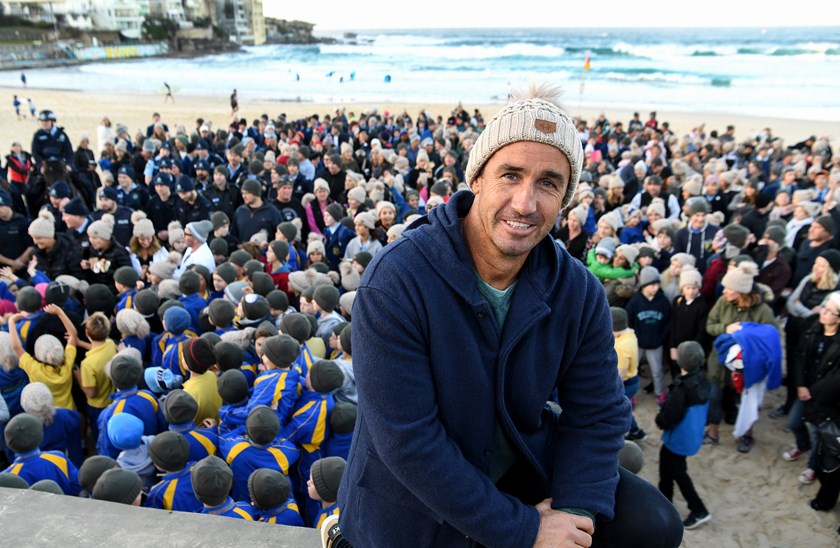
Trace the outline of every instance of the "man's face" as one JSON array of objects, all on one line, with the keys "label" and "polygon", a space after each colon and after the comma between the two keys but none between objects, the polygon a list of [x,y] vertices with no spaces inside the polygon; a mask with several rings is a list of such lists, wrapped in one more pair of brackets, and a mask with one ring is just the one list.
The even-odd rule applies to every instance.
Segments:
[{"label": "man's face", "polygon": [[130,188],[133,183],[131,177],[123,173],[119,173],[117,177],[118,184],[123,188],[126,189]]},{"label": "man's face", "polygon": [[53,122],[49,120],[42,120],[38,122],[40,123],[39,124],[42,129],[46,131],[50,131],[53,125]]},{"label": "man's face", "polygon": [[832,236],[821,224],[816,222],[812,222],[809,226],[808,235],[808,239],[812,241],[816,241],[821,242],[828,239]]},{"label": "man's face", "polygon": [[701,229],[705,224],[706,214],[702,212],[698,212],[691,216],[690,219],[691,226],[696,229]]},{"label": "man's face", "polygon": [[646,191],[653,197],[658,197],[660,194],[661,186],[652,182],[649,182],[645,184]]},{"label": "man's face", "polygon": [[231,150],[228,154],[228,158],[231,165],[238,165],[241,161],[242,157]]},{"label": "man's face", "polygon": [[186,192],[178,192],[178,195],[181,200],[188,203],[192,203],[194,201],[194,197],[195,191],[188,191]]},{"label": "man's face", "polygon": [[241,193],[243,201],[245,205],[250,206],[255,202],[256,198],[254,195],[248,192],[242,191]]},{"label": "man's face", "polygon": [[550,230],[561,208],[571,174],[570,163],[564,154],[554,147],[546,144],[529,142],[517,142],[499,149],[485,165],[481,175],[471,184],[476,199],[469,214],[475,217],[475,233],[467,236],[469,241],[475,241],[485,253],[509,258],[518,257],[524,258]]},{"label": "man's face", "polygon": [[218,172],[214,172],[213,179],[214,183],[219,189],[223,189],[228,181],[224,175],[224,174]]},{"label": "man's face", "polygon": [[171,190],[169,186],[165,184],[160,184],[154,186],[155,191],[162,201],[166,201],[170,198],[171,194]]},{"label": "man's face", "polygon": [[185,242],[188,247],[193,249],[197,248],[201,243],[191,235],[189,231],[185,231],[184,238]]},{"label": "man's face", "polygon": [[117,208],[117,203],[111,199],[101,196],[99,199],[100,210],[101,209],[109,213],[114,212]]},{"label": "man's face", "polygon": [[[63,213],[61,217],[62,221],[71,229],[76,229],[80,227],[84,219],[84,217]],[[0,217],[2,217],[2,213],[3,207],[0,207]]]},{"label": "man's face", "polygon": [[204,181],[208,180],[209,175],[208,171],[201,169],[197,169],[196,172],[196,178],[202,181]]},{"label": "man's face", "polygon": [[278,188],[278,199],[283,202],[287,202],[291,199],[293,191],[292,185],[288,184],[284,184]]}]

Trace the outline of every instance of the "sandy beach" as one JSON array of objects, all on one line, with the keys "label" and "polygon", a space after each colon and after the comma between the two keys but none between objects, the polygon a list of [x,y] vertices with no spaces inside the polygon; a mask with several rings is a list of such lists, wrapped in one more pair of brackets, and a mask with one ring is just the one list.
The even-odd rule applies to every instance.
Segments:
[{"label": "sandy beach", "polygon": [[[132,134],[145,129],[151,122],[152,112],[159,112],[172,131],[179,123],[191,130],[197,117],[213,121],[216,128],[227,127],[231,120],[228,97],[184,96],[176,95],[176,103],[163,103],[163,96],[134,94],[129,90],[122,94],[14,88],[1,88],[8,108],[2,118],[2,150],[6,153],[12,140],[20,140],[27,149],[37,125],[31,118],[16,122],[11,105],[13,94],[18,94],[25,106],[27,97],[32,99],[38,111],[49,107],[56,113],[59,125],[64,126],[75,146],[81,134],[87,134],[95,146],[97,128],[103,116],[108,116],[112,122],[126,124]],[[707,132],[716,129],[722,133],[728,124],[735,125],[738,139],[755,134],[768,127],[790,145],[811,135],[828,136],[833,143],[840,139],[840,124],[829,122],[741,116],[710,112],[691,113],[658,111],[658,120],[669,122],[676,135],[683,135],[704,122]],[[243,97],[240,101],[239,115],[250,121],[264,113],[274,118],[282,112],[292,119],[318,114],[333,114],[338,107],[357,114],[376,108],[380,111],[398,112],[407,111],[414,119],[421,109],[446,118],[455,105],[406,103],[394,102],[382,104],[326,104],[283,102],[267,100],[249,100]],[[591,122],[601,113],[600,109],[586,108],[578,109],[573,99],[567,99],[567,110],[573,116],[580,116]],[[465,105],[468,111],[478,107],[487,121],[503,105],[499,104]],[[616,109],[603,111],[609,120],[627,122],[632,116],[632,111]],[[646,120],[648,113],[640,110],[642,120]]]},{"label": "sandy beach", "polygon": [[[683,546],[690,548],[713,546],[720,547],[826,547],[838,545],[838,510],[826,513],[815,512],[807,505],[818,489],[818,484],[806,486],[799,483],[796,477],[806,466],[806,458],[790,464],[780,456],[793,442],[793,435],[783,431],[784,419],[769,420],[766,413],[783,401],[783,389],[769,394],[762,408],[760,420],[755,428],[756,447],[748,454],[737,453],[731,426],[721,425],[721,442],[718,447],[704,446],[698,455],[688,460],[689,472],[701,497],[713,515],[711,522],[693,531],[686,531]],[[132,134],[150,124],[152,112],[159,112],[172,131],[181,123],[190,131],[199,116],[214,122],[214,127],[226,127],[230,121],[229,97],[191,97],[176,95],[176,104],[165,103],[160,95],[112,94],[12,88],[1,88],[6,106],[0,124],[0,145],[5,156],[13,140],[20,140],[28,151],[38,121],[29,118],[17,121],[11,106],[12,94],[32,99],[38,110],[49,108],[56,112],[59,124],[65,128],[75,146],[82,134],[87,134],[95,147],[97,126],[104,115],[114,123],[126,124]],[[717,129],[722,132],[728,124],[734,125],[739,140],[769,127],[789,145],[811,136],[828,136],[836,150],[840,133],[840,123],[736,116],[711,112],[683,113],[659,111],[659,121],[669,121],[674,132],[681,136],[704,122],[707,130]],[[333,113],[338,107],[357,114],[375,108],[396,112],[406,111],[414,118],[421,109],[447,117],[454,105],[412,104],[328,104],[292,103],[241,99],[239,115],[250,121],[264,113],[272,117],[284,112],[290,118]],[[653,420],[657,407],[653,395],[643,394],[639,399],[636,418],[649,435],[647,441],[641,442],[646,461],[641,475],[653,483],[658,482],[658,454],[661,441]],[[587,108],[580,111],[570,102],[569,113],[593,122],[601,110]],[[463,105],[469,112],[478,107],[488,121],[501,104]],[[608,119],[626,122],[631,118],[632,111],[607,110]],[[688,513],[682,496],[677,493],[675,503],[684,518]],[[644,121],[648,112],[641,112]]]}]

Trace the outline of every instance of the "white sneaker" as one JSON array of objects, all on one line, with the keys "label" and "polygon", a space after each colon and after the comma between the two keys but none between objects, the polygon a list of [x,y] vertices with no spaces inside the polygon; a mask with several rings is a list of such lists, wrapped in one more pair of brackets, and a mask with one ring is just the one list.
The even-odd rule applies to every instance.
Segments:
[{"label": "white sneaker", "polygon": [[808,485],[813,483],[815,480],[815,471],[809,468],[807,468],[799,475],[798,480],[802,483]]}]

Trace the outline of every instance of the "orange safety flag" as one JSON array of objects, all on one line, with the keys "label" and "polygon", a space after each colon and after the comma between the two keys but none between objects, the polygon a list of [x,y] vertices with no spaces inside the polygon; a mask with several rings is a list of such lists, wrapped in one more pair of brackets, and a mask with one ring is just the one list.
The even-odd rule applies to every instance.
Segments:
[{"label": "orange safety flag", "polygon": [[591,64],[590,57],[590,53],[587,51],[585,55],[584,66],[584,72],[588,72],[590,69]]}]

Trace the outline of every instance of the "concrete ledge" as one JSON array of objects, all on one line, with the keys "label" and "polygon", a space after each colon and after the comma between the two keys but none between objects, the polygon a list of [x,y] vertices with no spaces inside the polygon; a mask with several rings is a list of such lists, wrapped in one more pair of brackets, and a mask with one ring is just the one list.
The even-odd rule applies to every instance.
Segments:
[{"label": "concrete ledge", "polygon": [[275,548],[316,548],[320,546],[319,532],[313,529],[256,523],[214,516],[165,511],[32,491],[0,488],[0,526],[4,546],[26,547],[59,546],[109,547],[129,546],[170,547],[222,546],[271,546]]}]

